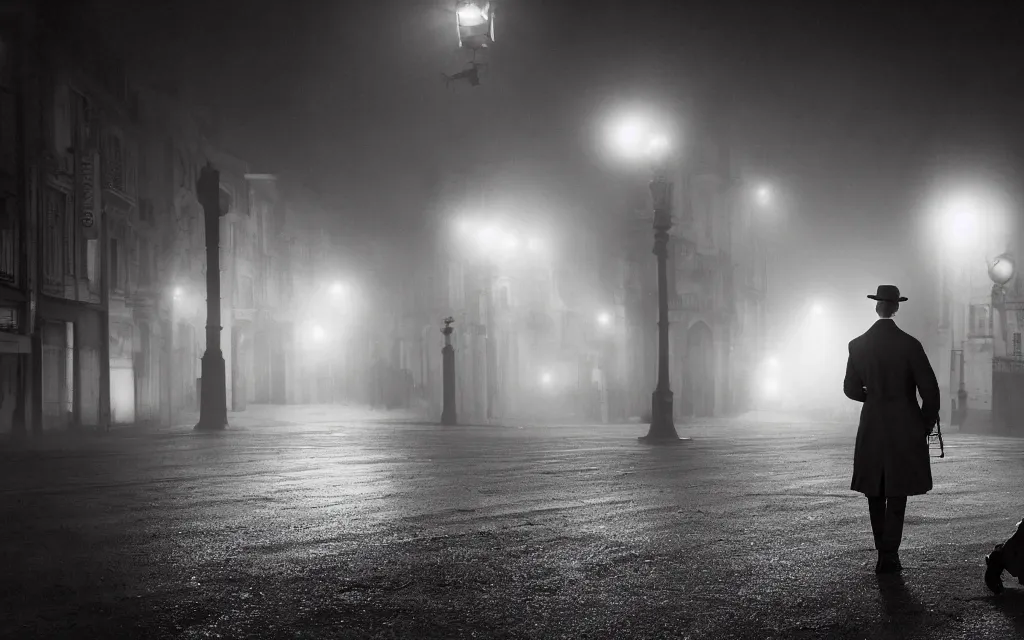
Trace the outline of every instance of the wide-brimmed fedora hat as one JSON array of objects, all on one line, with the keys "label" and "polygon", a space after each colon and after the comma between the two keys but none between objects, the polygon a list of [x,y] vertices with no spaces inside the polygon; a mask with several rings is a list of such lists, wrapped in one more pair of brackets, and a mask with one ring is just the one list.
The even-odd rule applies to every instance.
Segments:
[{"label": "wide-brimmed fedora hat", "polygon": [[901,297],[899,289],[894,285],[879,285],[875,295],[868,295],[867,298],[880,301],[903,302],[909,299],[905,297]]}]

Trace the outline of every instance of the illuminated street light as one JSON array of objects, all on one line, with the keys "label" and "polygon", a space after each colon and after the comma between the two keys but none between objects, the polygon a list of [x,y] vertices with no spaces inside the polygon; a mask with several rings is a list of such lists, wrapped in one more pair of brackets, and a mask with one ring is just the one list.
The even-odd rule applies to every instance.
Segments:
[{"label": "illuminated street light", "polygon": [[182,287],[179,286],[174,288],[172,294],[174,300],[181,300],[184,295],[184,291]]},{"label": "illuminated street light", "polygon": [[652,179],[649,184],[654,212],[653,228],[654,232],[654,250],[657,260],[658,298],[658,368],[656,388],[652,394],[650,431],[640,441],[654,443],[680,442],[679,437],[674,425],[673,398],[669,378],[669,323],[668,300],[668,268],[667,264],[669,232],[672,226],[672,201],[673,184],[667,179],[664,164],[669,156],[671,145],[663,124],[655,122],[653,118],[631,114],[612,123],[608,142],[617,154],[630,160],[639,160],[645,157],[652,165]]},{"label": "illuminated street light", "polygon": [[824,309],[823,305],[819,303],[812,304],[811,311],[812,315],[816,316],[820,316],[824,313]]},{"label": "illuminated street light", "polygon": [[669,153],[671,146],[670,138],[650,118],[646,118],[636,114],[632,114],[614,122],[609,135],[609,142],[615,154],[630,160],[635,160],[645,157],[655,160],[662,160]]},{"label": "illuminated street light", "polygon": [[484,8],[470,2],[466,2],[457,9],[459,23],[463,26],[469,27],[476,26],[483,23],[488,19]]},{"label": "illuminated street light", "polygon": [[996,257],[989,265],[988,270],[989,276],[992,282],[999,286],[1005,286],[1013,277],[1016,270],[1015,262],[1010,255],[1004,254]]},{"label": "illuminated street light", "polygon": [[335,296],[341,296],[345,291],[345,287],[343,283],[339,282],[336,282],[331,285],[330,289],[330,293]]},{"label": "illuminated street light", "polygon": [[317,325],[313,325],[311,333],[312,337],[315,342],[323,342],[326,336],[326,333],[322,326]]},{"label": "illuminated street light", "polygon": [[602,312],[597,315],[597,321],[599,325],[604,326],[609,326],[612,320],[611,315],[607,312]]},{"label": "illuminated street light", "polygon": [[769,369],[776,370],[779,368],[779,362],[778,358],[774,356],[770,356],[767,360],[766,363]]},{"label": "illuminated street light", "polygon": [[553,380],[553,375],[549,372],[542,372],[540,379],[542,385],[546,386],[550,386]]},{"label": "illuminated street light", "polygon": [[772,189],[767,185],[761,185],[755,190],[755,195],[757,202],[760,206],[768,206],[772,200]]}]

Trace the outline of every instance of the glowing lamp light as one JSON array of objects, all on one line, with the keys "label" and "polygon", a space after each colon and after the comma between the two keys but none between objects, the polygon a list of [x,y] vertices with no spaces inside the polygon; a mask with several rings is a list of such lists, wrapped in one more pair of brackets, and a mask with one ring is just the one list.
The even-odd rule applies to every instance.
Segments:
[{"label": "glowing lamp light", "polygon": [[315,342],[322,342],[326,337],[326,333],[322,326],[317,325],[312,326],[311,336]]},{"label": "glowing lamp light", "polygon": [[816,303],[812,305],[811,310],[812,315],[817,316],[821,316],[824,312],[824,307],[820,303]]},{"label": "glowing lamp light", "polygon": [[612,320],[611,315],[607,312],[602,312],[597,315],[597,321],[599,325],[604,326],[609,326]]},{"label": "glowing lamp light", "polygon": [[668,138],[664,136],[655,136],[648,141],[647,152],[648,154],[655,157],[659,157],[665,154],[669,149],[670,144]]},{"label": "glowing lamp light", "polygon": [[331,285],[330,289],[330,293],[335,296],[338,296],[344,293],[345,287],[343,283],[339,282],[336,282]]},{"label": "glowing lamp light", "polygon": [[540,377],[541,384],[545,386],[550,386],[553,381],[553,375],[549,372],[543,372]]},{"label": "glowing lamp light", "polygon": [[766,362],[768,368],[772,370],[777,370],[780,364],[778,358],[774,356],[770,356]]},{"label": "glowing lamp light", "polygon": [[1002,286],[1009,282],[1014,277],[1016,268],[1014,260],[1009,256],[1004,254],[995,258],[988,267],[988,274],[992,282],[997,285]]},{"label": "glowing lamp light", "polygon": [[614,153],[620,156],[633,160],[646,156],[653,159],[660,160],[669,152],[671,145],[670,139],[648,118],[633,114],[620,119],[613,122],[608,132],[608,142]]},{"label": "glowing lamp light", "polygon": [[771,203],[772,195],[772,190],[766,185],[761,185],[756,190],[755,194],[758,204],[765,206]]},{"label": "glowing lamp light", "polygon": [[487,15],[484,9],[478,5],[467,2],[461,6],[457,10],[459,21],[462,26],[470,27],[479,25],[487,20]]},{"label": "glowing lamp light", "polygon": [[180,286],[174,288],[172,293],[174,300],[180,300],[184,295],[184,290]]}]

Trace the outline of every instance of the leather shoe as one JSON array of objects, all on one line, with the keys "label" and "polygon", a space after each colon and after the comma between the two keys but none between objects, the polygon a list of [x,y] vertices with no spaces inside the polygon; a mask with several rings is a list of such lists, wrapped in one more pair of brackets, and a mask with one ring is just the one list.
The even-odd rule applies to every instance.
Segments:
[{"label": "leather shoe", "polygon": [[875,570],[876,574],[880,574],[897,573],[902,571],[902,566],[899,557],[898,552],[879,552],[879,558]]}]

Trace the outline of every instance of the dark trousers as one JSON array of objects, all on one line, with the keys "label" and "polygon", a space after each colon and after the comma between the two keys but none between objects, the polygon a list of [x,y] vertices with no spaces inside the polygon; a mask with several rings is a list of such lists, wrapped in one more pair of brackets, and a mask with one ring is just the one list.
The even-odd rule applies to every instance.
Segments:
[{"label": "dark trousers", "polygon": [[885,497],[884,476],[879,490],[880,496],[874,497],[868,496],[870,518],[876,549],[881,552],[893,553],[898,551],[902,540],[902,536],[907,500],[907,496],[895,497]]}]

